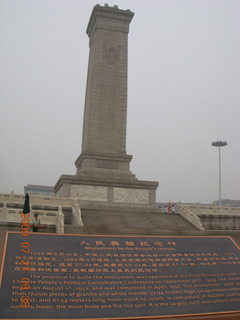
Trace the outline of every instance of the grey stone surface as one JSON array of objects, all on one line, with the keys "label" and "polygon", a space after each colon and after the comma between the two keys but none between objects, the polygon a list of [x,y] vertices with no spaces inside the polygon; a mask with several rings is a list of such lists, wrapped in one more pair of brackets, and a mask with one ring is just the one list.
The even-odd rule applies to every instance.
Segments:
[{"label": "grey stone surface", "polygon": [[[133,17],[133,13],[129,11],[120,10],[116,8],[108,7],[95,6],[92,13],[87,29],[87,33],[90,41],[90,46],[88,76],[85,105],[82,150],[82,154],[87,154],[101,157],[95,163],[100,167],[112,169],[117,169],[117,163],[116,159],[112,161],[111,157],[120,157],[126,155],[126,128],[127,106],[127,68],[128,56],[127,58],[129,24]],[[100,159],[103,155],[106,159]],[[110,156],[109,160],[106,156]]]}]

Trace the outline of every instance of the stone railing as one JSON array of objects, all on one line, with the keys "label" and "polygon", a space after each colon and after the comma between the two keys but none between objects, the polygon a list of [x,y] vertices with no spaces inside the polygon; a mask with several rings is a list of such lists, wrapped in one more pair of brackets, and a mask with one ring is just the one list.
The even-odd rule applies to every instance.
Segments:
[{"label": "stone railing", "polygon": [[56,222],[56,233],[60,233],[63,234],[64,232],[64,216],[62,212],[62,208],[59,208],[58,214]]},{"label": "stone railing", "polygon": [[189,208],[189,206],[188,205],[184,205],[180,202],[179,201],[178,208],[178,212],[182,217],[193,225],[199,230],[203,231],[204,229],[203,225],[202,225],[200,220],[196,213],[191,210],[193,208]]},{"label": "stone railing", "polygon": [[72,202],[73,220],[72,222],[74,225],[83,226],[83,224],[81,216],[81,210],[79,205],[78,202],[73,199]]},{"label": "stone railing", "polygon": [[[72,211],[74,223],[78,225],[83,225],[81,217],[81,211],[79,206],[77,202],[70,198],[61,198],[54,196],[46,197],[48,196],[42,196],[44,197],[29,194],[30,202],[30,211],[32,217],[38,213],[42,228],[46,227],[48,229],[48,225],[56,225],[56,233],[64,233],[64,215],[62,211],[62,208],[70,207]],[[0,221],[20,223],[21,219],[20,215],[23,209],[25,199],[25,195],[5,194],[0,194]]]},{"label": "stone railing", "polygon": [[198,204],[193,204],[189,205],[189,204],[183,206],[193,213],[198,214],[208,214],[227,215],[240,215],[240,207],[227,207],[219,206],[203,205],[196,203]]},{"label": "stone railing", "polygon": [[[68,198],[61,198],[54,195],[52,196],[41,196],[33,195],[29,193],[30,202],[30,206],[35,204],[40,205],[46,205],[55,206],[53,205],[60,206],[67,206],[71,205],[71,203],[72,199]],[[11,203],[22,204],[23,207],[25,197],[24,195],[10,194],[6,194],[2,193],[1,195],[0,193],[0,203]]]},{"label": "stone railing", "polygon": [[240,207],[225,207],[205,205],[195,204],[197,205],[184,205],[179,202],[179,213],[188,221],[194,225],[200,230],[240,230]]}]

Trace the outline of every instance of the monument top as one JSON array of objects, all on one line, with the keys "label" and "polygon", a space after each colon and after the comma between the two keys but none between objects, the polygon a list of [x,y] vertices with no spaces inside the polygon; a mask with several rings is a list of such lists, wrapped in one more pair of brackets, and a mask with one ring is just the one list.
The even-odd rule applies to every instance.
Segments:
[{"label": "monument top", "polygon": [[[119,9],[117,5],[115,5],[112,7],[107,4],[106,3],[103,7],[99,4],[98,4],[94,6],[87,28],[86,32],[90,38],[95,28],[94,27],[102,29],[108,29],[109,31],[109,20],[110,18],[112,23],[114,21],[118,21],[118,22],[115,26],[113,31],[117,31],[124,32],[128,33],[129,29],[129,24],[133,18],[134,14],[130,9],[125,10]],[[106,23],[106,18],[108,19],[108,23]],[[121,21],[122,23],[119,22]],[[124,29],[123,27],[124,24]]]},{"label": "monument top", "polygon": [[127,13],[131,15],[135,15],[134,14],[130,9],[122,10],[124,9],[119,9],[118,5],[110,6],[106,3],[105,2],[104,6],[102,6],[99,4],[98,4],[94,6],[93,11],[97,9],[100,9],[102,11],[109,11],[118,12]]}]

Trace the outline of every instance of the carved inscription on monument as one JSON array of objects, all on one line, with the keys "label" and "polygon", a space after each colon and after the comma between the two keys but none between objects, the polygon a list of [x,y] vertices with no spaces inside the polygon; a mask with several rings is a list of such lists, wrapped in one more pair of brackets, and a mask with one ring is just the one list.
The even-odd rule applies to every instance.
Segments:
[{"label": "carved inscription on monument", "polygon": [[[142,237],[98,236],[80,235],[82,236],[39,234],[31,234],[31,252],[24,258],[20,253],[16,244],[21,240],[19,233],[9,233],[7,241],[0,295],[0,318],[29,319],[41,318],[56,319],[73,318],[71,319],[104,318],[147,317],[159,317],[165,315],[199,314],[239,312],[240,300],[240,258],[239,249],[228,237]],[[21,287],[23,278],[29,278],[31,282],[29,288]],[[29,308],[20,308],[21,300],[29,298]],[[23,268],[22,261],[30,261],[29,270]]]},{"label": "carved inscription on monument", "polygon": [[103,201],[107,201],[107,187],[98,186],[78,185],[72,185],[71,188],[71,197],[76,199],[83,200],[90,200]]},{"label": "carved inscription on monument", "polygon": [[137,203],[142,203],[149,204],[149,190],[145,189],[124,188],[116,188],[118,187],[114,188],[114,201],[117,202],[125,202],[130,203],[128,202]]}]

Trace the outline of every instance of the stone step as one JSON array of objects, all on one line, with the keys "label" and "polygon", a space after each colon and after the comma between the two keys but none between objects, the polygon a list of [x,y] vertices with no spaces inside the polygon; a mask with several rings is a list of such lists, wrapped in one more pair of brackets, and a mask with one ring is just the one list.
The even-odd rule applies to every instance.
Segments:
[{"label": "stone step", "polygon": [[160,235],[174,234],[185,235],[189,234],[193,235],[200,232],[191,224],[178,214],[152,213],[147,214],[136,212],[115,212],[105,211],[101,212],[91,211],[86,212],[82,212],[82,219],[87,233],[96,234],[125,234]]},{"label": "stone step", "polygon": [[65,225],[64,228],[64,233],[69,234],[85,234],[86,232],[86,231],[84,227],[84,226],[69,225]]}]

